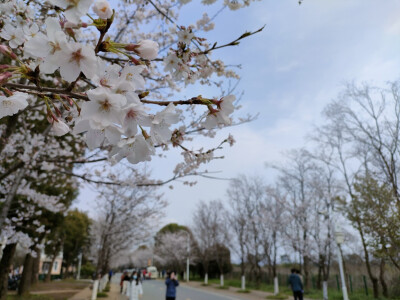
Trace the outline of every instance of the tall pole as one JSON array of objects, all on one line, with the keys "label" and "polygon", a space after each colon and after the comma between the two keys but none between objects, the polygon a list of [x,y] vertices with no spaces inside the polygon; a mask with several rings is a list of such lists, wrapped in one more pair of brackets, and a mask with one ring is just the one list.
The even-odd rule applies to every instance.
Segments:
[{"label": "tall pole", "polygon": [[342,230],[340,225],[336,222],[335,231],[335,238],[338,248],[338,261],[340,274],[341,278],[342,288],[343,300],[349,300],[347,292],[347,288],[345,280],[343,264],[343,259],[342,257],[340,245],[343,244],[344,240],[344,234]]},{"label": "tall pole", "polygon": [[347,288],[345,280],[343,264],[343,261],[340,249],[340,244],[338,244],[338,253],[339,267],[341,279],[342,286],[343,300],[349,300],[347,292]]},{"label": "tall pole", "polygon": [[80,252],[78,258],[79,259],[78,262],[78,267],[77,276],[77,280],[80,280],[81,264],[82,262],[82,252]]},{"label": "tall pole", "polygon": [[188,232],[187,247],[187,259],[186,274],[186,281],[189,282],[189,261],[190,245],[190,236]]}]

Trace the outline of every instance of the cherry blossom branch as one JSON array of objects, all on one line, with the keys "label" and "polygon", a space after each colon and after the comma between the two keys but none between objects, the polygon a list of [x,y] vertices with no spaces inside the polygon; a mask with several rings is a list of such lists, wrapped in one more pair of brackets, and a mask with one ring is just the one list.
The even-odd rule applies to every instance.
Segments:
[{"label": "cherry blossom branch", "polygon": [[20,161],[21,162],[16,163],[12,166],[7,169],[7,171],[1,174],[0,175],[0,181],[1,181],[20,168],[24,166],[24,162]]},{"label": "cherry blossom branch", "polygon": [[52,162],[57,163],[74,164],[82,164],[91,163],[95,163],[108,160],[108,158],[106,157],[102,157],[104,158],[100,158],[91,160],[86,159],[76,160],[69,160],[71,161],[66,160],[62,160],[58,159],[56,160],[52,160],[46,159],[40,161],[42,162]]},{"label": "cherry blossom branch", "polygon": [[[13,83],[7,83],[3,85],[3,86],[15,89],[16,90],[32,94],[39,96],[53,96],[56,94],[71,96],[71,97],[87,101],[91,100],[85,95],[72,92],[65,89],[55,88],[50,88],[44,87],[40,88],[36,86]],[[171,102],[175,105],[208,105],[207,100],[199,97],[193,97],[193,98],[186,100],[166,101],[162,101],[141,99],[142,103],[159,105],[162,106],[168,106]],[[42,93],[41,92],[33,93],[25,90],[43,91],[47,92],[51,92],[50,94]]]},{"label": "cherry blossom branch", "polygon": [[89,100],[87,96],[69,91],[66,89],[55,88],[43,87],[39,87],[31,85],[27,85],[14,83],[6,83],[2,85],[5,87],[17,89],[22,92],[24,92],[28,93],[29,92],[23,90],[31,90],[38,91],[51,92],[52,94],[35,93],[39,96],[41,95],[50,96],[53,94],[59,94],[71,96],[71,97],[84,100],[87,101]]},{"label": "cherry blossom branch", "polygon": [[162,106],[167,106],[172,103],[172,104],[177,105],[208,105],[208,103],[206,103],[205,99],[197,97],[193,97],[193,98],[186,100],[166,101],[151,100],[141,99],[141,101],[142,103],[159,105]]},{"label": "cherry blossom branch", "polygon": [[229,43],[219,46],[217,46],[217,42],[215,42],[211,48],[204,51],[199,54],[205,54],[205,55],[214,50],[215,50],[230,46],[235,46],[239,45],[239,42],[240,40],[255,34],[260,32],[264,29],[266,25],[264,25],[264,26],[257,30],[252,32],[246,32],[240,36],[240,37]]},{"label": "cherry blossom branch", "polygon": [[[153,182],[145,182],[136,184],[136,186],[141,187],[161,186],[182,178],[192,176],[200,176],[206,178],[215,179],[228,180],[224,178],[213,177],[205,174],[210,174],[210,172],[203,172],[199,173],[195,172],[188,174],[176,175],[167,180],[163,181]],[[125,185],[125,183],[116,181],[107,181],[92,179],[87,176],[84,173],[83,175],[65,171],[57,170],[54,171],[67,175],[82,179],[83,180],[90,183],[110,185],[121,186]]]},{"label": "cherry blossom branch", "polygon": [[168,20],[172,23],[175,24],[175,21],[171,18],[165,13],[160,9],[159,9],[157,5],[154,4],[152,0],[148,0],[149,3],[162,15]]}]

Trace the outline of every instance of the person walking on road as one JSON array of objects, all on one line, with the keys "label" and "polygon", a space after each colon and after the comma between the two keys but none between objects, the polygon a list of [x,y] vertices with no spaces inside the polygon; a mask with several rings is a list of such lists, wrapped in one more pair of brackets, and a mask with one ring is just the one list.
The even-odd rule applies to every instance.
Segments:
[{"label": "person walking on road", "polygon": [[130,278],[127,271],[124,271],[123,275],[121,276],[121,280],[120,284],[121,288],[121,294],[127,295],[127,291],[129,284]]},{"label": "person walking on road", "polygon": [[291,288],[293,292],[294,300],[303,300],[303,285],[300,277],[297,273],[296,275],[296,269],[292,269],[291,272],[291,274],[288,281]]},{"label": "person walking on road", "polygon": [[175,300],[176,298],[176,287],[180,285],[179,284],[178,280],[177,280],[174,272],[167,273],[167,278],[165,282],[167,288],[166,291],[166,300]]},{"label": "person walking on road", "polygon": [[141,282],[137,272],[135,271],[134,271],[131,276],[132,280],[130,283],[129,289],[128,290],[128,294],[129,300],[138,300],[142,297],[143,293],[143,290]]}]

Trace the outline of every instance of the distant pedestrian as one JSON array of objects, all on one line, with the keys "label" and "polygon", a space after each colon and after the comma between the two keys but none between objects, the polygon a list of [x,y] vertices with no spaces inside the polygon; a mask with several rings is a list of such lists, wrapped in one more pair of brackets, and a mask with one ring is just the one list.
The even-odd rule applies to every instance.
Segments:
[{"label": "distant pedestrian", "polygon": [[121,288],[121,294],[127,295],[127,291],[129,284],[130,280],[130,276],[129,276],[127,271],[124,271],[123,275],[121,276],[121,280],[120,284]]},{"label": "distant pedestrian", "polygon": [[141,285],[140,277],[136,271],[135,270],[132,274],[131,278],[132,280],[130,283],[130,288],[129,286],[128,294],[129,300],[137,300],[141,298],[143,294],[142,283]]},{"label": "distant pedestrian", "polygon": [[299,276],[302,283],[304,282],[303,279],[303,277],[300,271],[301,270],[296,269],[295,271],[298,276]]},{"label": "distant pedestrian", "polygon": [[300,277],[297,273],[296,275],[296,269],[292,269],[291,271],[291,275],[289,277],[289,284],[293,292],[294,300],[303,300],[303,285]]},{"label": "distant pedestrian", "polygon": [[167,286],[166,293],[166,300],[175,300],[176,298],[176,287],[180,285],[179,284],[178,280],[177,280],[174,272],[167,272],[167,278],[165,282],[166,286]]},{"label": "distant pedestrian", "polygon": [[108,276],[110,282],[111,280],[113,275],[113,271],[111,270],[109,270]]}]

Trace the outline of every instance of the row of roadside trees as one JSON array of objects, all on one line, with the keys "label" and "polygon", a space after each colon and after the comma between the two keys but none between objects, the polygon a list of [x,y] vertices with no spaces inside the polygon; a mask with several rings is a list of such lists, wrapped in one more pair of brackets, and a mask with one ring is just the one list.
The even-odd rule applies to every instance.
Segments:
[{"label": "row of roadside trees", "polygon": [[[398,254],[400,247],[400,197],[398,180],[400,163],[400,94],[398,82],[391,82],[384,88],[350,84],[346,86],[343,92],[323,110],[324,124],[313,129],[308,138],[308,146],[285,153],[285,160],[279,164],[267,162],[266,166],[271,169],[276,179],[268,183],[261,177],[240,176],[232,180],[227,193],[228,201],[200,202],[194,214],[192,227],[188,231],[193,244],[191,253],[202,265],[205,275],[210,261],[214,260],[222,267],[223,251],[217,251],[225,247],[230,249],[239,262],[241,275],[250,274],[256,283],[260,284],[265,267],[272,278],[277,278],[277,271],[283,254],[298,265],[303,275],[306,289],[310,288],[312,274],[317,274],[316,284],[318,288],[327,287],[335,260],[334,255],[336,251],[359,257],[370,280],[375,298],[381,296],[388,297],[397,293],[395,279],[400,273],[400,258]],[[183,268],[187,252],[184,246],[186,234],[166,233],[156,244],[155,252],[168,262],[178,260]],[[340,224],[345,232],[345,243],[339,250],[334,242],[335,231]],[[166,245],[170,245],[175,250],[179,248],[182,253],[172,251],[179,259],[172,260]],[[225,273],[220,269],[221,276]]]}]

